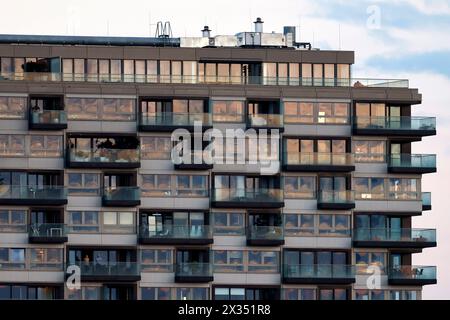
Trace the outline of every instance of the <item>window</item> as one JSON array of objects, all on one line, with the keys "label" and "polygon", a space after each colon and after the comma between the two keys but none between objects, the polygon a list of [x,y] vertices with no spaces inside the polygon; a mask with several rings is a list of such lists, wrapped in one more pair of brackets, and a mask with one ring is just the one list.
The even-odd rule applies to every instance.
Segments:
[{"label": "window", "polygon": [[173,267],[172,250],[166,249],[141,249],[141,257],[142,271],[147,272],[173,272]]},{"label": "window", "polygon": [[164,288],[146,287],[142,287],[141,290],[141,296],[142,300],[171,300],[172,298],[171,292],[171,288]]},{"label": "window", "polygon": [[372,199],[376,200],[381,199],[385,199],[385,193],[384,178],[354,178],[353,182],[355,183],[353,184],[355,191],[355,198],[361,200],[368,199],[368,200]]},{"label": "window", "polygon": [[122,99],[112,98],[104,99],[99,99],[99,104],[101,107],[101,113],[100,118],[101,120],[120,121],[135,121],[135,101],[132,99]]},{"label": "window", "polygon": [[216,100],[212,102],[213,120],[215,122],[244,122],[243,114],[244,116],[244,101],[238,101],[226,100],[222,101]]},{"label": "window", "polygon": [[285,123],[312,124],[349,124],[349,112],[350,108],[348,103],[339,103],[323,102],[319,103],[313,102],[304,102],[286,101],[284,104],[284,119]]},{"label": "window", "polygon": [[25,136],[23,135],[0,135],[0,156],[9,157],[9,156],[16,157],[25,156]]},{"label": "window", "polygon": [[325,64],[324,67],[324,74],[325,86],[334,86],[335,84],[335,65],[333,64]]},{"label": "window", "polygon": [[243,255],[244,251],[230,250],[216,250],[213,252],[214,264],[214,272],[244,272],[244,262]]},{"label": "window", "polygon": [[176,175],[176,194],[180,196],[198,196],[203,197],[207,196],[208,189],[207,184],[207,176],[193,175],[194,176],[184,175]]},{"label": "window", "polygon": [[135,99],[117,98],[85,98],[72,97],[66,98],[65,102],[68,113],[68,120],[99,120],[122,121],[135,121]]},{"label": "window", "polygon": [[170,160],[171,156],[172,142],[170,137],[141,137],[141,160]]},{"label": "window", "polygon": [[30,156],[35,157],[62,157],[62,136],[54,136],[34,135],[30,135]]},{"label": "window", "polygon": [[314,104],[310,102],[284,102],[284,121],[287,123],[303,123],[307,124],[314,123]]},{"label": "window", "polygon": [[350,236],[350,216],[342,214],[285,214],[285,236],[329,236],[335,237],[338,236]]},{"label": "window", "polygon": [[20,270],[25,269],[25,249],[21,248],[0,248],[0,270]]},{"label": "window", "polygon": [[248,251],[248,272],[279,272],[278,260],[279,260],[278,252],[270,251]]},{"label": "window", "polygon": [[286,288],[284,289],[283,290],[282,299],[285,300],[316,300],[316,289],[308,288]]},{"label": "window", "polygon": [[219,235],[243,235],[245,230],[244,229],[244,213],[230,213],[214,212],[213,215],[214,234]]},{"label": "window", "polygon": [[68,185],[68,191],[69,195],[76,196],[99,196],[100,186],[99,182],[100,178],[100,175],[96,173],[67,173]]},{"label": "window", "polygon": [[246,298],[245,292],[245,288],[217,288],[217,286],[214,290],[214,299],[217,300],[245,300]]},{"label": "window", "polygon": [[208,300],[209,298],[209,289],[207,288],[172,288],[176,290],[176,299],[179,300]]},{"label": "window", "polygon": [[337,215],[325,214],[318,215],[319,221],[318,228],[319,234],[332,236],[335,235],[345,235],[349,236],[350,232],[350,216],[341,214]]},{"label": "window", "polygon": [[20,210],[14,210],[0,209],[0,232],[27,232],[26,217],[26,211]]},{"label": "window", "polygon": [[96,233],[100,231],[99,226],[99,211],[68,211],[69,223],[69,228],[70,232],[75,233]]},{"label": "window", "polygon": [[381,273],[385,273],[386,264],[386,260],[387,252],[356,252],[355,255],[356,270],[358,274],[372,274],[373,270],[367,268],[372,266],[379,267]]},{"label": "window", "polygon": [[197,62],[195,61],[183,61],[183,82],[186,83],[196,83],[197,81]]},{"label": "window", "polygon": [[323,86],[323,65],[321,64],[313,64],[313,82],[315,86]]},{"label": "window", "polygon": [[369,163],[378,162],[385,162],[385,158],[386,150],[385,152],[386,145],[385,141],[366,140],[366,141],[361,140],[353,141],[353,147],[355,155],[355,161],[364,163],[365,162]]},{"label": "window", "polygon": [[170,175],[156,174],[151,175],[142,175],[142,181],[141,192],[142,196],[147,197],[153,197],[158,196],[163,197],[172,195],[172,190],[171,177]]},{"label": "window", "polygon": [[314,235],[315,231],[314,214],[285,214],[285,236],[310,236]]},{"label": "window", "polygon": [[319,300],[347,300],[348,298],[348,293],[347,289],[335,288],[332,288],[328,289],[319,289]]},{"label": "window", "polygon": [[26,115],[27,105],[27,97],[14,97],[0,96],[0,119],[25,119]]},{"label": "window", "polygon": [[135,220],[136,212],[103,212],[103,232],[120,233],[135,233]]},{"label": "window", "polygon": [[63,249],[55,248],[30,248],[30,265],[31,269],[52,270],[61,270],[63,267],[62,263]]},{"label": "window", "polygon": [[312,71],[312,64],[307,63],[303,63],[302,66],[302,85],[307,86],[311,86],[313,82],[312,80],[313,76]]},{"label": "window", "polygon": [[420,183],[419,179],[401,178],[389,178],[388,181],[389,195],[389,199],[400,200],[413,200],[420,199],[418,187]]},{"label": "window", "polygon": [[311,199],[315,198],[315,177],[306,177],[284,176],[284,189],[285,197],[290,198],[298,198]]}]

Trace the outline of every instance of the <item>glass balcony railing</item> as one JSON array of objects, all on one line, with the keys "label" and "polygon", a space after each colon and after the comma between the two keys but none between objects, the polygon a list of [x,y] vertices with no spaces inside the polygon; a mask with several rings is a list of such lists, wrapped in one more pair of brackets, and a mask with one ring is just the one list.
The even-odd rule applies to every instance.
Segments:
[{"label": "glass balcony railing", "polygon": [[[75,264],[80,267],[81,275],[83,277],[85,276],[92,277],[99,276],[97,277],[107,276],[116,277],[125,276],[139,276],[140,272],[139,263],[133,262],[88,262],[82,261]],[[74,264],[68,263],[67,267]]]},{"label": "glass balcony railing", "polygon": [[326,166],[354,166],[354,158],[353,154],[347,153],[292,153],[284,152],[284,164],[290,166],[319,166],[317,165]]},{"label": "glass balcony railing", "polygon": [[402,116],[394,117],[396,116],[386,117],[358,117],[360,116],[354,118],[354,127],[357,129],[384,130],[415,131],[432,131],[436,130],[436,118],[432,117],[412,117]]},{"label": "glass balcony railing", "polygon": [[282,128],[283,126],[283,115],[277,114],[250,114],[252,115],[248,115],[247,121],[247,125],[250,127],[257,128]]},{"label": "glass balcony railing", "polygon": [[28,232],[30,238],[41,238],[45,239],[46,238],[50,239],[66,237],[67,235],[67,229],[65,224],[61,223],[38,223],[36,224],[30,224]]},{"label": "glass balcony railing", "polygon": [[67,200],[67,195],[66,188],[62,186],[31,186],[9,185],[0,185],[0,200],[9,200],[7,199],[22,200]]},{"label": "glass balcony railing", "polygon": [[379,242],[377,241],[386,242],[409,242],[407,243],[414,242],[419,244],[421,243],[432,242],[432,243],[436,242],[436,229],[419,229],[403,228],[399,229],[383,228],[358,228],[353,230],[353,241],[372,241]]},{"label": "glass balcony railing", "polygon": [[175,272],[175,276],[178,277],[212,277],[213,272],[212,263],[198,263],[195,262],[191,263],[177,263],[176,265]]},{"label": "glass balcony railing", "polygon": [[430,282],[436,282],[436,274],[437,268],[434,266],[396,266],[389,269],[389,273],[388,276],[389,280],[411,280],[421,282],[419,281]]},{"label": "glass balcony railing", "polygon": [[347,204],[354,203],[354,192],[350,190],[339,191],[329,190],[331,191],[321,190],[318,193],[318,203],[331,204]]},{"label": "glass balcony railing", "polygon": [[212,122],[212,115],[208,113],[180,113],[163,112],[155,114],[140,114],[140,126],[180,126],[180,127],[187,126],[194,126],[196,122],[200,122],[202,126],[211,126]]},{"label": "glass balcony railing", "polygon": [[284,239],[284,234],[283,227],[279,226],[251,226],[247,228],[247,239],[252,240],[275,240],[280,241]]},{"label": "glass balcony railing", "polygon": [[421,169],[436,170],[436,155],[432,154],[393,154],[389,156],[389,167],[413,168]]},{"label": "glass balcony railing", "polygon": [[140,188],[138,187],[106,187],[108,188],[104,188],[103,195],[103,201],[110,201],[114,202],[127,201],[139,201],[140,199]]},{"label": "glass balcony railing", "polygon": [[409,88],[409,81],[406,79],[380,79],[358,78],[347,79],[341,78],[318,78],[296,77],[278,77],[256,76],[212,76],[208,75],[204,76],[172,75],[147,75],[125,74],[92,74],[36,72],[22,72],[18,73],[10,72],[2,72],[0,75],[0,81],[40,81],[47,82],[51,81],[86,82],[120,82],[143,83],[203,84],[229,84],[272,85],[295,86],[316,86],[339,87],[350,87],[361,88],[365,87],[386,88]]},{"label": "glass balcony railing", "polygon": [[311,265],[288,265],[290,264],[284,266],[283,278],[287,279],[291,278],[304,279],[355,279],[355,270],[354,266],[350,265],[333,264],[331,265],[327,264]]},{"label": "glass balcony railing", "polygon": [[257,189],[239,189],[214,189],[212,196],[212,201],[221,202],[238,202],[242,203],[251,202],[258,202],[264,204],[283,201],[283,190],[270,188],[268,189],[263,188]]},{"label": "glass balcony railing", "polygon": [[124,163],[139,163],[140,159],[139,154],[139,149],[112,149],[102,148],[97,150],[75,149],[69,149],[69,162],[86,163],[118,163],[116,164]]},{"label": "glass balcony railing", "polygon": [[58,125],[67,124],[67,115],[66,111],[62,110],[43,110],[45,111],[35,112],[31,112],[30,115],[30,123],[36,125]]},{"label": "glass balcony railing", "polygon": [[431,192],[422,192],[422,203],[423,207],[426,207],[431,208]]},{"label": "glass balcony railing", "polygon": [[183,225],[164,225],[161,227],[149,228],[151,227],[145,225],[140,227],[140,230],[139,234],[140,238],[149,239],[212,239],[212,231],[210,226],[206,225],[193,225],[189,226]]}]

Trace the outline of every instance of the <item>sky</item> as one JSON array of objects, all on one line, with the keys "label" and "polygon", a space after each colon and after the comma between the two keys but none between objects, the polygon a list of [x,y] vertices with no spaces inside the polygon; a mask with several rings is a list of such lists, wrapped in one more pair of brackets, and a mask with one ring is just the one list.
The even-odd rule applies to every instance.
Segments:
[{"label": "sky", "polygon": [[297,25],[297,41],[311,42],[316,49],[355,50],[355,64],[352,72],[354,77],[369,78],[409,78],[411,88],[418,88],[423,95],[423,104],[413,107],[413,115],[437,117],[438,135],[413,145],[413,153],[436,153],[438,161],[438,173],[424,175],[422,186],[423,191],[431,191],[433,210],[413,219],[413,228],[437,228],[438,248],[425,249],[423,253],[414,255],[413,263],[417,265],[438,265],[438,285],[424,286],[423,299],[450,299],[450,218],[446,206],[450,193],[450,166],[446,166],[450,159],[450,0],[236,0],[169,0],[159,1],[137,0],[38,0],[2,1],[0,27],[0,34],[98,35],[121,36],[154,36],[157,21],[170,21],[174,36],[199,36],[204,25],[209,25],[213,35],[252,31],[254,18],[261,17],[264,21],[264,32],[281,32],[284,25]]}]

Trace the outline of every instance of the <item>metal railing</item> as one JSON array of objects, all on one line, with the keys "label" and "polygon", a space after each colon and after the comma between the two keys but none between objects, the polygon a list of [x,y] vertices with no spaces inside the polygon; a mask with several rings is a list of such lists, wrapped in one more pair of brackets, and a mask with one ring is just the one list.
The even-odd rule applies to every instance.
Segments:
[{"label": "metal railing", "polygon": [[139,149],[116,149],[100,148],[96,150],[86,149],[69,149],[68,152],[70,162],[82,162],[105,163],[138,163],[140,160],[139,153]]},{"label": "metal railing", "polygon": [[398,229],[390,228],[358,228],[353,230],[353,241],[378,241],[401,242],[436,242],[436,229],[422,229],[402,228]]},{"label": "metal railing", "polygon": [[353,154],[347,153],[293,153],[293,154],[285,151],[283,154],[284,164],[287,165],[318,165],[341,166],[350,166],[354,164],[354,158]]},{"label": "metal railing", "polygon": [[27,200],[32,199],[47,200],[63,200],[67,199],[67,191],[65,187],[61,186],[32,186],[10,185],[0,185],[0,199],[20,199]]},{"label": "metal railing", "polygon": [[279,189],[270,188],[248,189],[241,188],[223,189],[220,188],[212,190],[212,201],[235,201],[239,202],[256,201],[263,203],[282,202],[283,200],[283,190]]},{"label": "metal railing", "polygon": [[409,81],[406,79],[395,79],[347,78],[322,78],[300,77],[285,77],[249,76],[195,75],[150,75],[128,74],[99,74],[77,73],[41,72],[2,72],[0,75],[0,81],[43,81],[92,82],[115,83],[120,82],[143,83],[162,83],[185,84],[196,84],[200,83],[211,84],[242,84],[265,85],[296,86],[314,86],[337,87],[346,87],[363,88],[367,87],[384,88],[409,88]]},{"label": "metal railing", "polygon": [[425,130],[436,130],[436,117],[422,117],[400,116],[380,117],[358,116],[354,118],[354,127],[358,129],[385,130],[418,130],[416,131]]},{"label": "metal railing", "polygon": [[164,225],[151,228],[146,225],[144,225],[139,228],[139,237],[146,239],[208,239],[212,238],[212,231],[210,226],[206,225],[193,225],[189,226],[183,225]]},{"label": "metal railing", "polygon": [[283,276],[286,278],[304,278],[327,279],[351,279],[355,277],[355,268],[353,265],[335,264],[320,264],[316,265],[284,265],[283,272]]}]

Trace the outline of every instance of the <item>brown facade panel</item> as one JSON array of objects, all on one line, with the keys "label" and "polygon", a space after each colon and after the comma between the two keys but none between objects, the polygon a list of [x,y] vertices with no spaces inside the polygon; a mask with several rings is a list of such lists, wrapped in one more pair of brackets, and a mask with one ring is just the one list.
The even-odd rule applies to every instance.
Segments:
[{"label": "brown facade panel", "polygon": [[0,45],[0,57],[10,57],[14,56],[14,47],[10,45]]},{"label": "brown facade panel", "polygon": [[87,57],[87,49],[89,49],[85,46],[52,46],[51,49],[51,56],[65,58],[76,58],[83,59]]},{"label": "brown facade panel", "polygon": [[51,47],[49,46],[35,45],[29,45],[25,46],[19,45],[14,47],[14,56],[17,57],[50,57],[51,55]]},{"label": "brown facade panel", "polygon": [[[229,48],[197,48],[196,51],[197,59],[200,60],[204,59],[211,60],[217,59],[221,60],[230,59],[231,55],[231,49]],[[172,48],[172,50],[179,50],[176,48]],[[183,55],[180,55],[180,59],[181,57]]]},{"label": "brown facade panel", "polygon": [[159,51],[159,59],[162,60],[184,60],[188,61],[192,60],[196,60],[196,50],[193,48],[160,48]]},{"label": "brown facade panel", "polygon": [[302,57],[301,61],[305,63],[336,63],[337,59],[337,52],[335,51],[326,51],[313,50],[309,51],[302,51]]},{"label": "brown facade panel", "polygon": [[351,97],[349,88],[333,88],[335,89],[327,88],[317,88],[316,90],[316,94],[318,99],[331,99],[335,98],[336,99],[338,98],[343,99],[347,99]]},{"label": "brown facade panel", "polygon": [[123,49],[123,57],[119,57],[117,58],[130,59],[150,59],[154,60],[159,59],[159,55],[160,55],[159,51],[160,49],[159,48],[151,47],[126,47],[124,48]]},{"label": "brown facade panel", "polygon": [[108,59],[119,59],[123,57],[123,47],[117,47],[97,46],[91,46],[87,48],[87,58]]},{"label": "brown facade panel", "polygon": [[230,50],[231,54],[230,58],[234,60],[247,61],[262,61],[266,60],[266,51],[262,50],[246,49],[241,49],[235,50],[237,49],[232,49]]}]

